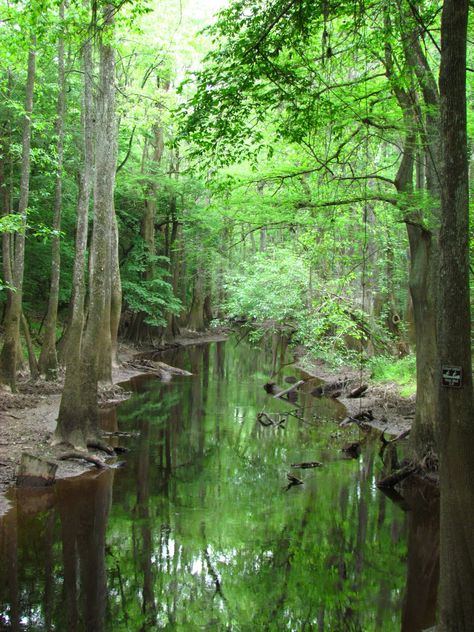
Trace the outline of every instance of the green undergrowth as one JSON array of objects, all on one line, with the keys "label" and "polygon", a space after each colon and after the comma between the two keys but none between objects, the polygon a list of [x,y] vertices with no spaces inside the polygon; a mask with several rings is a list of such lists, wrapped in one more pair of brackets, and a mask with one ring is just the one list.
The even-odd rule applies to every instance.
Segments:
[{"label": "green undergrowth", "polygon": [[409,397],[416,392],[416,358],[413,354],[396,360],[393,357],[381,356],[374,358],[369,361],[369,366],[371,370],[371,378],[374,382],[383,384],[390,383],[395,383],[400,385],[400,394],[405,397]]}]

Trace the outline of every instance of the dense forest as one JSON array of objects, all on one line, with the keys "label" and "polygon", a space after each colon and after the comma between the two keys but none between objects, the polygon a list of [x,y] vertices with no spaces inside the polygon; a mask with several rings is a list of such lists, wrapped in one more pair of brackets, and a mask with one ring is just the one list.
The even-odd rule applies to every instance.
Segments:
[{"label": "dense forest", "polygon": [[468,191],[472,181],[473,35],[468,0],[236,0],[196,3],[173,0],[34,0],[28,3],[0,0],[0,226],[1,240],[0,308],[1,322],[0,378],[2,393],[20,396],[26,385],[55,383],[61,394],[52,444],[76,451],[113,454],[100,426],[99,390],[112,383],[121,344],[140,349],[163,348],[181,336],[232,328],[256,345],[272,345],[274,365],[291,348],[301,347],[328,367],[351,367],[365,376],[402,383],[405,396],[417,396],[405,462],[393,466],[394,486],[409,474],[440,481],[440,575],[437,629],[449,632],[473,630],[474,611],[474,422],[471,351],[471,240]]}]

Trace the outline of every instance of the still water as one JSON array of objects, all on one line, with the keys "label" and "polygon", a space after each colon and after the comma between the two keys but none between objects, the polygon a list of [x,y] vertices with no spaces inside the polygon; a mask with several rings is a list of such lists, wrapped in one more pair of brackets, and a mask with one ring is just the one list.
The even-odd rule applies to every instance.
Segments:
[{"label": "still water", "polygon": [[[369,632],[399,631],[416,632],[433,624],[437,577],[437,508],[416,489],[410,497],[393,502],[377,490],[374,483],[382,467],[375,444],[367,440],[358,459],[345,459],[340,447],[358,437],[353,427],[343,431],[333,422],[345,415],[339,403],[310,396],[314,384],[308,383],[296,404],[271,399],[262,387],[271,372],[271,354],[232,340],[167,352],[163,361],[193,371],[193,377],[176,378],[168,385],[152,379],[133,381],[134,396],[117,409],[110,409],[103,419],[109,429],[130,432],[132,436],[113,440],[131,451],[124,456],[125,467],[61,482],[45,492],[17,491],[13,508],[0,521],[0,630],[79,632],[163,630]],[[264,427],[256,421],[258,412],[287,413],[297,409],[281,428]],[[296,470],[290,464],[317,460],[324,464],[318,469]],[[287,472],[295,473],[305,483],[287,489]],[[284,385],[284,375],[302,376],[289,366],[277,380]]]}]

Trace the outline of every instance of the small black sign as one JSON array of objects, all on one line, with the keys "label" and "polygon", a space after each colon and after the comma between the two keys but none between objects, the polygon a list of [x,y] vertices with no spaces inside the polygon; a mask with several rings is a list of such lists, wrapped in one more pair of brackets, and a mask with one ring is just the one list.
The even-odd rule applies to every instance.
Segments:
[{"label": "small black sign", "polygon": [[442,386],[446,387],[455,388],[460,388],[462,385],[462,367],[450,366],[442,366]]}]

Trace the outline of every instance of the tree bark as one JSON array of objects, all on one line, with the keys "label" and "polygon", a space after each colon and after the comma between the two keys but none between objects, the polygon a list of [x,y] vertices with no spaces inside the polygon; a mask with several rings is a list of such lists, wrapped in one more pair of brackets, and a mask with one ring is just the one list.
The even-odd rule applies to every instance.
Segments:
[{"label": "tree bark", "polygon": [[[56,348],[56,329],[59,294],[60,272],[60,239],[59,232],[61,227],[63,162],[64,146],[64,125],[66,92],[64,58],[64,39],[61,34],[58,41],[58,83],[59,91],[58,95],[56,128],[57,140],[57,165],[54,202],[53,229],[55,233],[52,237],[52,256],[50,290],[43,341],[39,361],[39,371],[44,373],[47,379],[55,379],[57,372],[58,362]],[[59,17],[61,28],[64,22],[64,1],[59,6]]]},{"label": "tree bark", "polygon": [[[94,191],[94,219],[91,250],[89,305],[88,319],[84,335],[81,362],[81,409],[84,420],[86,443],[99,435],[97,398],[100,373],[99,361],[104,341],[101,339],[104,321],[110,336],[111,264],[112,229],[114,216],[114,205],[113,201],[115,181],[117,144],[116,139],[115,94],[115,52],[113,46],[102,39],[99,45],[100,59],[100,72],[97,105],[95,189]],[[108,38],[113,27],[114,7],[108,3],[104,8],[104,28]],[[111,353],[107,360],[111,364]]]},{"label": "tree bark", "polygon": [[[104,39],[110,37],[110,32],[113,28],[114,7],[107,3],[104,7],[103,31],[105,35],[99,43],[100,65],[96,120],[96,161],[94,199],[94,220],[90,258],[89,287],[89,310],[87,322],[79,352],[79,365],[75,367],[69,365],[66,370],[66,379],[70,367],[70,379],[66,381],[63,393],[56,432],[58,440],[80,447],[97,441],[100,435],[97,400],[102,336],[102,324],[105,320],[110,335],[111,252],[114,205],[113,200],[115,181],[117,144],[115,108],[115,52],[113,46]],[[72,394],[72,400],[67,398]]]},{"label": "tree bark", "polygon": [[20,192],[18,212],[22,220],[22,228],[15,236],[15,249],[13,261],[12,278],[15,291],[7,290],[10,295],[10,303],[5,324],[4,342],[0,357],[0,381],[9,385],[14,392],[16,388],[17,354],[20,337],[20,323],[21,317],[25,246],[26,217],[29,195],[31,139],[33,101],[36,66],[36,38],[33,34],[28,55],[28,64],[25,99],[25,113],[23,121],[22,146],[22,156],[20,186]]},{"label": "tree bark", "polygon": [[471,588],[474,584],[474,414],[472,384],[471,345],[471,326],[469,288],[469,215],[466,96],[466,45],[469,1],[465,0],[444,0],[441,27],[441,56],[440,79],[441,109],[441,134],[443,151],[442,174],[442,207],[439,246],[439,285],[438,344],[440,356],[440,371],[445,365],[461,367],[462,375],[461,388],[450,388],[442,385],[439,372],[439,411],[438,420],[440,451],[440,478],[441,498],[440,521],[440,629],[447,632],[465,632],[471,629],[474,618],[474,595]]},{"label": "tree bark", "polygon": [[[94,136],[93,75],[92,42],[89,37],[83,44],[83,72],[84,82],[81,117],[83,138],[81,148],[83,165],[79,177],[78,190],[76,234],[71,316],[64,345],[66,373],[56,432],[57,439],[78,446],[84,446],[84,438],[82,430],[83,418],[81,411],[81,373],[80,369],[84,319],[86,253],[88,234],[88,213],[90,202],[94,164],[93,140]],[[88,7],[88,0],[84,3]]]},{"label": "tree bark", "polygon": [[[422,209],[414,212],[409,209],[409,201],[405,217],[409,241],[410,251],[409,285],[413,306],[417,363],[417,393],[416,412],[410,442],[414,458],[420,461],[425,454],[436,447],[435,424],[437,405],[437,390],[435,369],[437,362],[436,329],[436,235],[424,225]],[[395,181],[397,190],[400,195],[403,208],[413,191],[413,185],[417,138],[419,132],[417,102],[417,97],[413,90],[407,90],[402,87],[395,73],[391,47],[386,43],[385,52],[385,62],[387,74],[394,94],[403,114],[406,131],[406,135],[403,148],[403,155]],[[418,63],[411,51],[419,46],[418,37],[411,29],[403,39],[404,50],[407,66],[404,70],[412,69],[415,74],[423,72],[416,67]],[[424,138],[426,153],[431,155],[434,161],[438,158],[437,146],[439,135],[436,131],[436,138],[430,139]],[[424,91],[423,96],[433,116],[437,113],[434,93]],[[439,199],[439,189],[431,182],[431,193],[435,199]],[[390,30],[390,16],[386,12],[384,25]],[[424,67],[423,74],[428,71]]]}]

